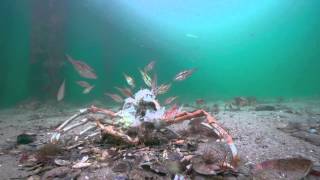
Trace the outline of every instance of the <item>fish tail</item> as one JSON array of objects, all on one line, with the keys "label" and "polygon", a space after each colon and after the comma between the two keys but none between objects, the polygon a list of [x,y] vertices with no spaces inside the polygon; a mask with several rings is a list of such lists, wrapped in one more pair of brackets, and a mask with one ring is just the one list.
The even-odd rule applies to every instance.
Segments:
[{"label": "fish tail", "polygon": [[196,68],[192,68],[191,72],[193,73],[194,72],[198,70],[198,67],[194,67]]},{"label": "fish tail", "polygon": [[65,55],[67,59],[70,63],[73,63],[72,57],[68,54]]}]

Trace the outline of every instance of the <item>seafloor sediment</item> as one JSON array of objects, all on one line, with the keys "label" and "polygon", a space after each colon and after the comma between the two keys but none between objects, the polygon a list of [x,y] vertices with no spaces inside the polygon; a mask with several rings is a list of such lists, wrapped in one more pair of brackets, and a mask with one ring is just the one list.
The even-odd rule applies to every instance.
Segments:
[{"label": "seafloor sediment", "polygon": [[[244,173],[248,173],[252,165],[269,159],[273,159],[293,157],[301,157],[312,160],[315,165],[320,166],[320,139],[311,139],[305,136],[309,134],[319,135],[320,121],[320,100],[295,100],[297,101],[275,102],[263,102],[276,108],[270,111],[256,111],[254,106],[245,107],[238,111],[228,111],[224,110],[224,103],[219,103],[220,111],[214,115],[217,119],[230,133],[233,137],[241,158],[240,171]],[[0,177],[6,179],[21,177],[25,177],[29,174],[21,167],[19,160],[21,155],[20,153],[34,147],[30,147],[27,145],[16,146],[15,142],[18,135],[25,132],[37,133],[37,144],[46,143],[47,139],[47,133],[71,115],[75,113],[79,107],[66,105],[56,106],[48,104],[43,104],[39,105],[26,103],[11,109],[4,109],[0,111]],[[207,103],[196,108],[211,108],[214,103]],[[189,110],[196,109],[192,107],[185,106],[185,109]],[[95,172],[91,172],[93,177]],[[90,177],[88,173],[84,175]]]}]

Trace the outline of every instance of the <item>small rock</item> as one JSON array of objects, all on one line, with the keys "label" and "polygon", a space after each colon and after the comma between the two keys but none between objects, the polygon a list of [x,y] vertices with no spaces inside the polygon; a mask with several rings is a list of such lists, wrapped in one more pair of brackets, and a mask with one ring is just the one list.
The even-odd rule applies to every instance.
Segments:
[{"label": "small rock", "polygon": [[122,162],[118,163],[115,167],[114,165],[113,171],[116,172],[124,172],[122,173],[129,171],[130,167],[128,163]]},{"label": "small rock", "polygon": [[317,132],[317,130],[313,128],[312,128],[307,131],[312,134],[318,133]]},{"label": "small rock", "polygon": [[66,167],[58,167],[46,172],[42,177],[42,179],[52,179],[57,177],[62,178],[66,176],[66,175],[72,171],[70,168]]},{"label": "small rock", "polygon": [[140,164],[140,167],[145,170],[148,170],[161,176],[166,176],[168,173],[169,175],[169,173],[165,166],[161,164],[156,162],[154,163],[147,162],[145,163]]},{"label": "small rock", "polygon": [[17,136],[17,144],[27,144],[31,143],[35,141],[35,137],[36,136],[27,134],[23,133],[25,134],[21,134]]},{"label": "small rock", "polygon": [[92,165],[92,163],[82,162],[81,162],[74,164],[72,167],[72,168],[77,169],[87,168],[88,167]]},{"label": "small rock", "polygon": [[220,168],[217,163],[205,163],[203,159],[200,157],[194,157],[192,160],[192,167],[195,172],[199,174],[208,176],[215,175],[222,170]]},{"label": "small rock", "polygon": [[309,142],[314,145],[319,146],[320,146],[320,135],[315,134],[311,134],[303,131],[297,131],[299,132],[291,133],[292,137],[293,136],[304,140]]},{"label": "small rock", "polygon": [[34,175],[32,176],[31,176],[26,180],[40,180],[41,179],[40,176]]},{"label": "small rock", "polygon": [[66,166],[71,164],[71,162],[66,160],[59,159],[55,159],[54,162],[56,165],[62,166]]},{"label": "small rock", "polygon": [[17,148],[18,150],[23,151],[30,151],[34,149],[32,146],[21,144],[22,145],[18,145]]},{"label": "small rock", "polygon": [[256,107],[255,110],[256,111],[274,111],[277,109],[273,106],[269,105],[260,105]]}]

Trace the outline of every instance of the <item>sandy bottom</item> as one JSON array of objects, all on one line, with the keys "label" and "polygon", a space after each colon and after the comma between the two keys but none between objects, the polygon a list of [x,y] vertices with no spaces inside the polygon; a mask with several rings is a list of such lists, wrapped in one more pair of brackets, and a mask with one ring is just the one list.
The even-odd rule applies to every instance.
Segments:
[{"label": "sandy bottom", "polygon": [[[312,160],[315,165],[320,165],[320,148],[315,144],[293,136],[289,133],[283,131],[278,129],[285,127],[290,123],[301,123],[309,125],[312,127],[320,127],[320,101],[312,100],[295,101],[278,103],[267,103],[270,105],[278,107],[273,111],[255,111],[253,107],[247,107],[243,108],[239,111],[224,111],[222,102],[220,105],[220,112],[214,115],[218,120],[220,124],[228,130],[233,137],[241,158],[241,162],[240,169],[249,169],[251,165],[270,159],[294,157],[303,157]],[[23,177],[29,174],[22,169],[19,160],[20,156],[18,150],[24,151],[27,146],[21,146],[17,148],[13,148],[17,135],[26,132],[36,133],[39,144],[44,143],[48,140],[47,135],[53,128],[76,112],[79,107],[64,106],[59,108],[48,105],[42,105],[36,108],[30,108],[27,106],[11,109],[0,110],[0,179],[6,179]],[[206,107],[213,107],[207,103]],[[11,148],[11,151],[4,151]],[[320,134],[318,130],[315,134]]]}]

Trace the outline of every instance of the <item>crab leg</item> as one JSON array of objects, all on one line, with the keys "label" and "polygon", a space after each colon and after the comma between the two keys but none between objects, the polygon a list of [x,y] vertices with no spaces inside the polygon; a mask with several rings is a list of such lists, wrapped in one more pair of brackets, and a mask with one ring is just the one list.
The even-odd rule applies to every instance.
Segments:
[{"label": "crab leg", "polygon": [[81,122],[76,123],[64,128],[64,129],[61,130],[64,132],[66,132],[77,127],[87,123],[89,120],[90,119],[86,118],[80,121]]},{"label": "crab leg", "polygon": [[116,117],[117,116],[116,113],[110,110],[96,107],[95,106],[91,106],[89,109],[90,112],[95,113],[100,113],[108,115],[112,117]]},{"label": "crab leg", "polygon": [[[117,116],[116,113],[113,112],[109,110],[95,107],[96,106],[91,106],[90,108],[80,109],[80,112],[75,114],[62,123],[59,127],[56,128],[51,138],[51,142],[57,143],[59,141],[61,133],[63,132],[67,132],[68,131],[84,124],[88,122],[91,119],[85,119],[80,122],[74,124],[69,126],[66,126],[69,124],[74,120],[80,116],[91,112],[92,113],[100,113],[105,114],[112,117],[116,117]],[[91,129],[86,129],[82,131],[80,135],[83,134],[88,131],[92,129],[90,128]]]},{"label": "crab leg", "polygon": [[95,132],[91,134],[90,134],[83,139],[89,139],[90,138],[98,135],[102,133],[100,132]]},{"label": "crab leg", "polygon": [[190,119],[199,117],[206,116],[208,123],[215,123],[217,122],[215,118],[205,111],[203,110],[196,110],[198,111],[190,112],[183,112],[179,114],[178,114],[173,118],[175,119],[169,119],[165,120],[166,122],[170,124],[177,123],[187,120],[191,120]]},{"label": "crab leg", "polygon": [[96,128],[96,126],[90,125],[90,126],[83,130],[79,133],[80,136],[89,131]]},{"label": "crab leg", "polygon": [[139,141],[138,138],[133,139],[129,136],[124,133],[120,130],[114,129],[114,126],[111,125],[105,126],[98,120],[96,122],[98,127],[103,131],[103,133],[116,137],[118,137],[122,139],[129,144],[136,145],[134,144],[138,144]]},{"label": "crab leg", "polygon": [[57,128],[56,127],[56,131],[59,131],[65,127],[65,126],[78,117],[89,112],[89,109],[85,108],[87,109],[81,109],[79,113],[75,114],[68,119],[64,122]]},{"label": "crab leg", "polygon": [[216,123],[210,123],[212,124],[204,123],[200,123],[204,126],[214,131],[219,137],[224,139],[230,148],[232,155],[232,163],[233,167],[237,167],[239,159],[239,157],[236,146],[235,145],[231,136],[220,126]]},{"label": "crab leg", "polygon": [[207,123],[200,123],[203,125],[214,131],[214,133],[218,135],[220,138],[224,139],[230,148],[232,153],[233,158],[232,161],[233,166],[236,167],[239,160],[239,159],[236,147],[231,136],[219,125],[217,124],[217,120],[207,112],[203,110],[196,110],[198,111],[190,112],[183,112],[179,114],[176,115],[174,119],[168,119],[165,121],[169,124],[172,124],[181,122],[185,120],[189,120],[193,118],[205,116],[207,121]]}]

